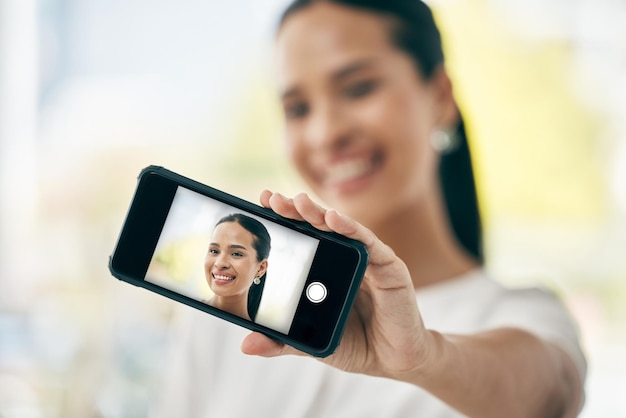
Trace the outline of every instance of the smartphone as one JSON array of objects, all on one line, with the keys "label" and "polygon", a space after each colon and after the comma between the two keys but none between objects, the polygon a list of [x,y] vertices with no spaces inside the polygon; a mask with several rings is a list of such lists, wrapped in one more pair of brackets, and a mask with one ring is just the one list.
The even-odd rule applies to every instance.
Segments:
[{"label": "smartphone", "polygon": [[367,265],[368,253],[362,243],[337,234],[321,231],[304,222],[287,219],[270,210],[193,180],[159,166],[149,166],[141,171],[133,198],[114,250],[109,260],[109,271],[117,278],[249,329],[261,332],[276,340],[318,357],[326,357],[336,350]]}]

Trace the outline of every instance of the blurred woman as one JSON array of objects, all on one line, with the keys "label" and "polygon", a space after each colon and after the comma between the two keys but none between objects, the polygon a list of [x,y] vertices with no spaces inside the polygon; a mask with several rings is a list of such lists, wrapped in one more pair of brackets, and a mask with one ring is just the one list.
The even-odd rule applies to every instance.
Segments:
[{"label": "blurred woman", "polygon": [[[260,202],[285,217],[307,221],[319,229],[334,231],[366,243],[371,260],[338,352],[319,362],[309,358],[256,332],[249,334],[201,314],[193,314],[181,343],[182,351],[170,377],[169,410],[187,416],[213,416],[336,417],[572,417],[581,409],[585,366],[575,325],[559,300],[550,293],[539,289],[506,289],[490,278],[482,264],[480,220],[468,147],[463,123],[445,67],[439,32],[428,7],[418,0],[298,0],[288,7],[281,20],[276,39],[279,92],[286,117],[287,146],[294,165],[315,194],[334,209],[324,210],[303,193],[292,199],[265,190]],[[240,338],[244,354],[276,358],[264,361],[236,353],[233,347]]]}]

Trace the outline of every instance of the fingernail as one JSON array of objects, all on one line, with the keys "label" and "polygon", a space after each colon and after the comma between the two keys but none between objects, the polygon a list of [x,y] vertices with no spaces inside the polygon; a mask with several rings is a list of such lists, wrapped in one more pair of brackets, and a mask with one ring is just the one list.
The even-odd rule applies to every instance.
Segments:
[{"label": "fingernail", "polygon": [[335,209],[331,209],[327,210],[330,212],[330,211],[334,212],[341,218],[346,218],[346,216],[342,214],[342,213]]}]

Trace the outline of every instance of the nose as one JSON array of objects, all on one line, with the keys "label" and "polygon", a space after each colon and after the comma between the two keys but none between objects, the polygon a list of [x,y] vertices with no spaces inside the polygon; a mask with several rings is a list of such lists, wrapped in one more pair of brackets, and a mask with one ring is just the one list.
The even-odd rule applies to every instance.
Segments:
[{"label": "nose", "polygon": [[341,148],[349,142],[349,122],[344,113],[338,106],[329,101],[325,101],[314,108],[307,124],[305,132],[306,140],[312,148],[319,148],[327,150],[336,150]]},{"label": "nose", "polygon": [[220,253],[217,257],[217,258],[215,262],[215,266],[220,269],[228,268],[229,266],[229,262],[226,254],[224,253]]}]

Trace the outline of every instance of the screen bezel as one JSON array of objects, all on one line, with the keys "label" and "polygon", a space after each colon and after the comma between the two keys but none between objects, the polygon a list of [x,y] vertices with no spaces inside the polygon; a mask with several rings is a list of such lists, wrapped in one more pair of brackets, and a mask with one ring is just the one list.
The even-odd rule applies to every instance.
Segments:
[{"label": "screen bezel", "polygon": [[[135,193],[109,266],[113,276],[250,329],[258,331],[316,356],[325,356],[333,352],[340,339],[350,309],[357,292],[367,264],[367,253],[363,244],[340,235],[317,230],[307,223],[286,219],[267,209],[177,174],[161,167],[151,166],[143,170],[139,177]],[[183,187],[235,208],[319,240],[319,244],[300,297],[288,335],[221,310],[148,281],[144,279],[178,187]],[[322,282],[328,290],[324,303],[313,303],[307,299],[305,290],[311,282]]]}]

